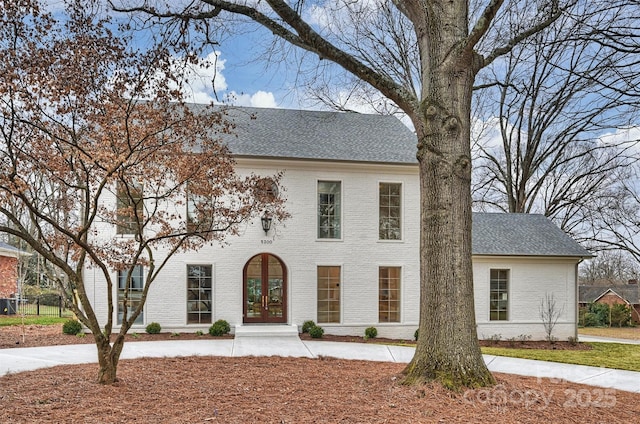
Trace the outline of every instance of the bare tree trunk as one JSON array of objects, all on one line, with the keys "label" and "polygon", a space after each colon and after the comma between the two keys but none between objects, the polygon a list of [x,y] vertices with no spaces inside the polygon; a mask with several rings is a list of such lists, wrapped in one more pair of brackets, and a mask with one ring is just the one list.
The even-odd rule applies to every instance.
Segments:
[{"label": "bare tree trunk", "polygon": [[[423,61],[429,61],[424,74],[423,99],[419,116],[412,116],[418,138],[418,153],[421,187],[421,302],[419,336],[415,355],[404,371],[406,384],[412,384],[418,381],[435,379],[450,388],[489,386],[495,383],[482,358],[476,332],[471,254],[471,227],[472,223],[470,186],[471,178],[470,117],[472,86],[481,59],[472,52],[463,52],[456,49],[456,43],[463,37],[443,29],[436,29],[438,35],[429,34],[422,48]],[[466,31],[465,23],[459,23],[462,32]],[[445,18],[442,28],[448,26]]]},{"label": "bare tree trunk", "polygon": [[124,344],[124,336],[119,334],[112,346],[104,335],[100,334],[95,337],[98,350],[99,367],[98,378],[98,382],[101,384],[114,384],[117,380],[117,367]]}]

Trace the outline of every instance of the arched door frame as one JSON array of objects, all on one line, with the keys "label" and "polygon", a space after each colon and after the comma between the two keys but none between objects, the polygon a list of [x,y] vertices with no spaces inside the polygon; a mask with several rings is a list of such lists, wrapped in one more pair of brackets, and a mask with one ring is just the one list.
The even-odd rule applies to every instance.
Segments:
[{"label": "arched door frame", "polygon": [[[263,252],[253,256],[247,260],[243,268],[243,323],[287,323],[288,295],[287,267],[282,259],[276,255],[268,252]],[[273,293],[274,287],[271,285],[275,283],[269,274],[269,258],[274,258],[281,267],[282,276],[279,296]],[[248,278],[248,270],[251,263],[260,256],[261,261],[259,291],[258,293],[255,286],[250,288]]]}]

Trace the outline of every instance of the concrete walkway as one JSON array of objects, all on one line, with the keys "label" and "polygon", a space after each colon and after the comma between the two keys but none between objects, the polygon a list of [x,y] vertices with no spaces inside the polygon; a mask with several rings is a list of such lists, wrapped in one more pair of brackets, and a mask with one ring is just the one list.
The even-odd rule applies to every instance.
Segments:
[{"label": "concrete walkway", "polygon": [[631,344],[640,345],[640,340],[623,339],[619,338],[615,338],[596,336],[579,335],[578,340],[581,342],[601,342],[610,343]]},{"label": "concrete walkway", "polygon": [[[322,356],[375,361],[405,363],[410,361],[414,353],[414,347],[393,346],[389,345],[318,341],[303,341],[296,337],[247,337],[219,340],[185,340],[146,342],[126,342],[120,359],[133,359],[143,357],[218,356],[234,357],[249,356],[275,356],[316,358]],[[568,381],[601,387],[640,393],[640,373],[602,368],[484,355],[485,361],[491,371],[542,378],[563,379]],[[66,364],[97,363],[97,350],[93,344],[41,347],[0,349],[0,375]]]}]

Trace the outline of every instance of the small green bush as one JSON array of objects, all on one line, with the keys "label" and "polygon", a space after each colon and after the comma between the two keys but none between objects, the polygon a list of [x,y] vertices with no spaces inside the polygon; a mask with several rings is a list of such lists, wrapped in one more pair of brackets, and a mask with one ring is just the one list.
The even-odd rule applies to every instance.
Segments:
[{"label": "small green bush", "polygon": [[307,320],[306,322],[305,320],[302,326],[302,333],[309,333],[309,330],[317,325],[316,324],[313,320]]},{"label": "small green bush", "polygon": [[376,328],[374,327],[369,327],[365,329],[365,339],[371,339],[376,338],[378,333]]},{"label": "small green bush", "polygon": [[82,330],[82,324],[78,321],[74,319],[70,319],[65,322],[62,329],[64,334],[72,335],[76,335],[80,333]]},{"label": "small green bush", "polygon": [[414,338],[417,342],[419,334],[419,329],[416,329],[414,333]]},{"label": "small green bush", "polygon": [[216,321],[214,324],[213,323],[209,329],[209,334],[212,336],[221,336],[229,333],[230,331],[230,327],[229,323],[225,320],[220,320]]},{"label": "small green bush", "polygon": [[198,336],[202,336],[204,334],[203,331],[199,330],[194,333]]},{"label": "small green bush", "polygon": [[315,325],[309,329],[309,335],[313,338],[322,338],[324,331],[322,327]]},{"label": "small green bush", "polygon": [[151,334],[159,334],[161,331],[161,326],[160,324],[156,322],[153,322],[146,326],[146,333]]}]

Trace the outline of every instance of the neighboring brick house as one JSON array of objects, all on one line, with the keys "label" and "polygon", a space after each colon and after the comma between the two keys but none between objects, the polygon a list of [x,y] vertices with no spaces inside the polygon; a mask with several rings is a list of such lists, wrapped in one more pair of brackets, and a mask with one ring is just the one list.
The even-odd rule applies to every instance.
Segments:
[{"label": "neighboring brick house", "polygon": [[[228,247],[209,246],[173,257],[153,284],[135,330],[155,321],[166,331],[188,332],[203,331],[218,319],[225,319],[235,328],[268,323],[297,327],[307,320],[315,320],[328,334],[362,335],[366,327],[375,326],[381,337],[412,338],[418,325],[420,289],[419,245],[420,227],[420,187],[415,135],[395,117],[363,114],[272,109],[232,108],[228,115],[235,125],[235,134],[227,140],[239,173],[269,175],[283,171],[282,188],[286,189],[286,207],[292,218],[264,230],[259,219],[246,225],[239,236],[227,239]],[[498,334],[505,338],[527,335],[542,340],[546,335],[539,315],[539,306],[546,293],[552,293],[562,310],[554,335],[561,339],[577,336],[577,263],[591,255],[544,216],[520,214],[473,214],[473,263],[476,318],[479,336],[488,338]],[[90,267],[85,273],[85,289],[102,324],[107,320],[106,285],[99,271]],[[116,233],[116,228],[105,227],[98,236],[113,240],[134,236]],[[145,270],[139,266],[133,277],[130,290],[140,290]],[[116,208],[116,194],[102,200],[110,207]],[[115,307],[113,319],[117,325],[122,316]],[[115,286],[112,296],[116,302],[121,291]],[[115,271],[112,279],[120,281]]]},{"label": "neighboring brick house", "polygon": [[636,280],[630,280],[628,284],[614,284],[607,286],[595,286],[579,285],[579,307],[585,307],[590,303],[599,303],[606,304],[610,306],[618,304],[622,304],[631,308],[631,314],[632,320],[636,323],[640,323],[640,289]]},{"label": "neighboring brick house", "polygon": [[18,258],[25,252],[22,252],[18,249],[3,242],[0,242],[0,298],[8,298],[13,296],[18,290]]}]

